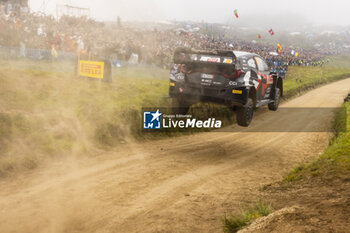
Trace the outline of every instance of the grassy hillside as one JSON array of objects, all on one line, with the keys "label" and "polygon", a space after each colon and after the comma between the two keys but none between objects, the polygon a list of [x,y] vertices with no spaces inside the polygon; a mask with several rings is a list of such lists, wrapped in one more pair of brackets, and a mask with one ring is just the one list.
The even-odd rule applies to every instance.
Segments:
[{"label": "grassy hillside", "polygon": [[[113,83],[109,84],[75,77],[72,64],[65,62],[58,62],[54,63],[42,61],[38,62],[27,60],[7,61],[0,59],[0,176],[10,174],[17,170],[34,168],[47,158],[93,153],[95,148],[107,148],[125,141],[144,138],[140,126],[141,121],[140,116],[141,107],[168,106],[170,101],[165,98],[168,93],[168,71],[157,68],[147,67],[123,67],[113,71]],[[305,85],[312,85],[326,82],[350,75],[350,68],[334,68],[329,66],[321,68],[310,67],[306,68],[295,67],[290,69],[285,84],[285,91],[289,97],[304,89]],[[204,106],[215,110],[209,110],[215,112],[216,105],[208,104]],[[233,120],[233,114],[228,111],[227,118]],[[302,84],[296,82],[296,78],[302,80]]]},{"label": "grassy hillside", "polygon": [[330,63],[323,67],[289,67],[284,84],[285,94],[284,92],[285,100],[309,89],[315,88],[316,86],[320,85],[345,78],[350,76],[350,55],[342,55],[344,56],[334,57],[330,57]]}]

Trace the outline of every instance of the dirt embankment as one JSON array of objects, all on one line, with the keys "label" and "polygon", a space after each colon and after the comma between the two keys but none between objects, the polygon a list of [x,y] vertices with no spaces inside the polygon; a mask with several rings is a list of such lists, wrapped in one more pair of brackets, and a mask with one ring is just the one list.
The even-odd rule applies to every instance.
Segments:
[{"label": "dirt embankment", "polygon": [[[257,193],[260,187],[277,180],[299,162],[312,160],[328,146],[329,132],[311,132],[323,129],[330,129],[333,111],[322,114],[305,114],[282,111],[264,113],[255,118],[249,130],[254,132],[236,132],[239,126],[230,126],[230,132],[213,132],[137,144],[127,144],[101,156],[84,159],[68,158],[49,167],[14,179],[7,179],[0,181],[0,229],[4,232],[158,232],[221,232],[221,216],[226,212],[234,212],[246,196]],[[280,107],[339,107],[344,97],[349,91],[350,78],[314,90],[302,96],[285,103]],[[267,132],[284,125],[288,125],[283,132]]]},{"label": "dirt embankment", "polygon": [[258,218],[249,226],[238,233],[256,232],[260,233],[279,232],[291,233],[298,232],[318,232],[322,233],[335,232],[344,233],[349,232],[350,226],[350,195],[350,185],[349,172],[341,174],[333,175],[328,174],[324,176],[314,177],[311,179],[306,179],[301,182],[291,184],[285,183],[282,184],[278,183],[268,187],[258,195],[256,196],[271,203],[275,207],[276,211],[266,217]]}]

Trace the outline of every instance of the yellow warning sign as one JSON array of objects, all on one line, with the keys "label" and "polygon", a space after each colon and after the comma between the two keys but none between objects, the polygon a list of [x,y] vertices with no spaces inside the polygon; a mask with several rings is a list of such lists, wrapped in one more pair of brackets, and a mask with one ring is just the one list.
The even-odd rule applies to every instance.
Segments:
[{"label": "yellow warning sign", "polygon": [[80,60],[79,63],[79,75],[81,76],[85,76],[93,78],[103,79],[104,77],[104,62],[90,61]]}]

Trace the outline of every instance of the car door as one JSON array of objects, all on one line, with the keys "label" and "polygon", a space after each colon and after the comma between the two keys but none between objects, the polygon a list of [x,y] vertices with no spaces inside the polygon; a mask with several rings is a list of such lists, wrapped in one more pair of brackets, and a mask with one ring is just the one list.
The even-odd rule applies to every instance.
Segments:
[{"label": "car door", "polygon": [[258,70],[258,80],[257,95],[258,99],[262,100],[269,99],[270,97],[271,90],[273,85],[273,78],[270,74],[270,71],[268,66],[264,60],[260,57],[259,56],[255,56],[254,58],[256,62]]}]

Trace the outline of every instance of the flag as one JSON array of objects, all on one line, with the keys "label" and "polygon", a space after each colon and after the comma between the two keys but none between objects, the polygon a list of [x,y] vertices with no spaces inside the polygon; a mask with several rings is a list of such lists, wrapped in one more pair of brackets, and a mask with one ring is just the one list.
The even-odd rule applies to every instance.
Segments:
[{"label": "flag", "polygon": [[277,53],[280,54],[282,53],[283,49],[283,47],[281,46],[282,45],[278,43],[277,48]]},{"label": "flag", "polygon": [[293,56],[298,57],[299,54],[297,54],[299,53],[294,50],[292,50],[291,53]]},{"label": "flag", "polygon": [[273,29],[270,29],[269,32],[271,36],[275,34],[274,33]]},{"label": "flag", "polygon": [[259,34],[257,35],[258,39],[261,39],[261,35]]},{"label": "flag", "polygon": [[235,17],[238,18],[239,18],[237,9],[235,9],[234,12]]}]

